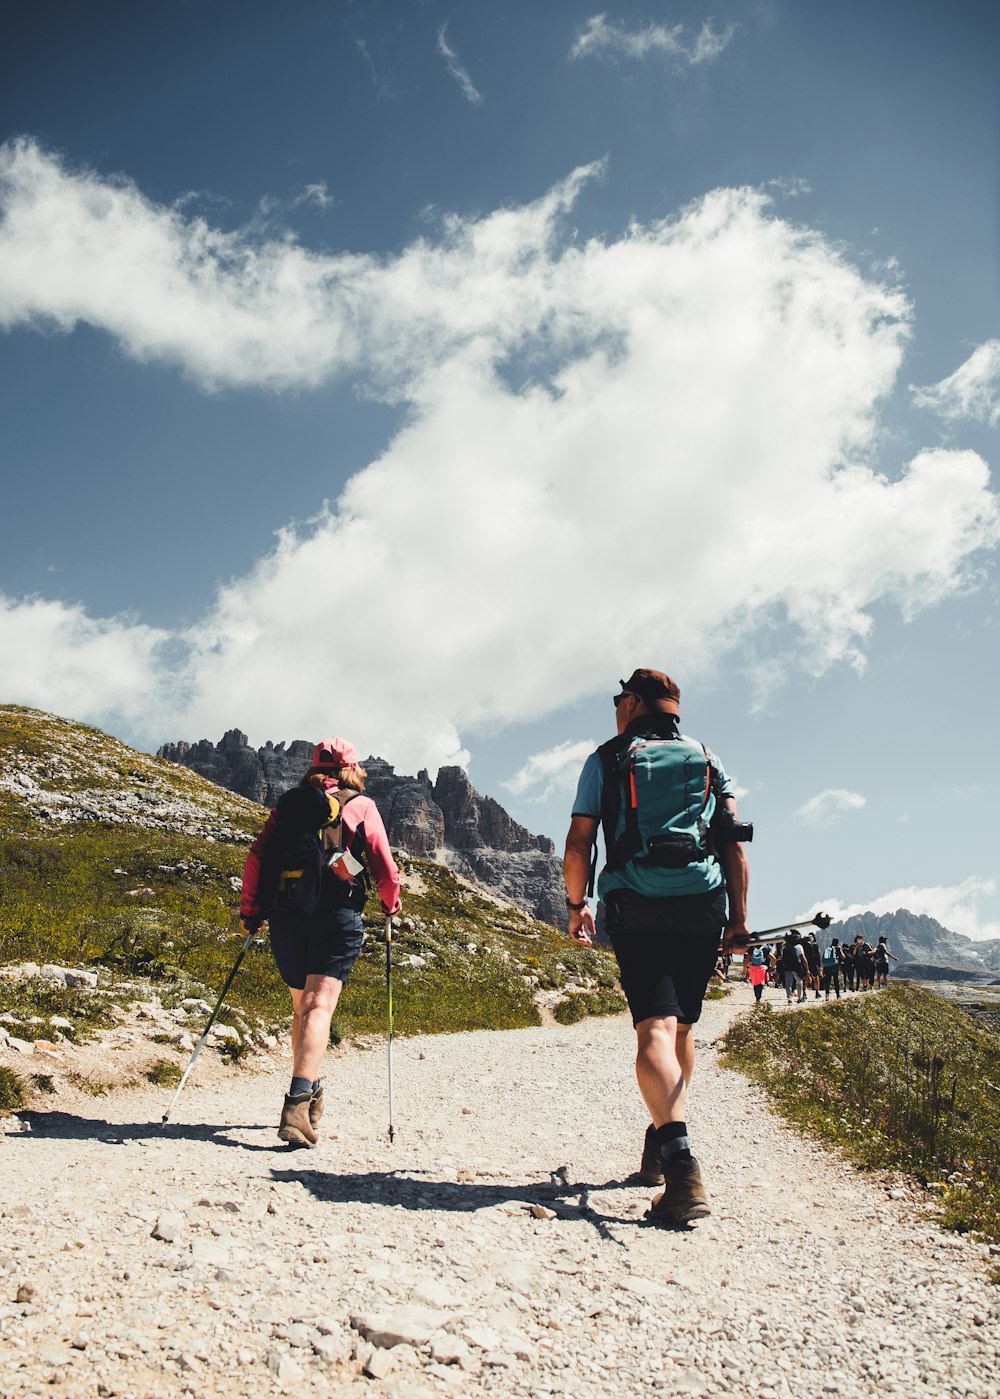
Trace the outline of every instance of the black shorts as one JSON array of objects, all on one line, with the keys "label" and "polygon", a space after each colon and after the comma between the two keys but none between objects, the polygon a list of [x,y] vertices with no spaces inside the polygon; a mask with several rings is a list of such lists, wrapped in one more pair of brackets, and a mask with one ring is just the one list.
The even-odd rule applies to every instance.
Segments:
[{"label": "black shorts", "polygon": [[726,919],[727,899],[724,887],[704,894],[649,899],[629,890],[613,891],[606,904],[606,929],[620,967],[621,981],[635,1024],[652,1017],[676,1017],[681,1024],[692,1024],[698,1021],[706,988],[715,971],[718,949]]},{"label": "black shorts", "polygon": [[363,916],[351,907],[308,914],[276,911],[269,920],[270,945],[280,974],[286,985],[293,989],[303,990],[307,975],[324,975],[345,983],[364,940]]}]

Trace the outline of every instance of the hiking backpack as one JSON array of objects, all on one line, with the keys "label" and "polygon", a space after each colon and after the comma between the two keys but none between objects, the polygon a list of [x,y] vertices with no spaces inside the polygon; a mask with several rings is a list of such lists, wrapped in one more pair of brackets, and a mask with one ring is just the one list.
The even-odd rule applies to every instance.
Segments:
[{"label": "hiking backpack", "polygon": [[[603,772],[602,818],[607,871],[621,870],[629,863],[676,870],[714,858],[709,829],[717,801],[712,786],[712,768],[706,747],[677,733],[669,736],[653,732],[618,736],[597,749]],[[596,858],[596,846],[588,893],[593,893]]]},{"label": "hiking backpack", "polygon": [[823,956],[823,964],[825,968],[832,970],[838,966],[839,960],[837,948],[831,944],[825,950]]},{"label": "hiking backpack", "polygon": [[338,885],[343,885],[343,902],[347,901],[351,886],[330,875],[324,883],[324,870],[343,847],[342,809],[359,793],[344,790],[328,791],[311,784],[292,787],[281,796],[275,809],[275,827],[262,856],[258,898],[261,913],[265,918],[274,912],[315,913],[325,893],[327,903],[337,903]]},{"label": "hiking backpack", "polygon": [[783,971],[799,972],[805,959],[805,955],[802,949],[801,943],[786,940],[783,947],[781,957],[781,966]]}]

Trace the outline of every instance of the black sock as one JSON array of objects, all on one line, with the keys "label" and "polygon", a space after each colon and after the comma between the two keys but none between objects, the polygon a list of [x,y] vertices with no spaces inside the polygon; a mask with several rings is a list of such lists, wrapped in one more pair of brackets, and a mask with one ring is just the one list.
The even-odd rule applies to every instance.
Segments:
[{"label": "black sock", "polygon": [[311,1089],[313,1097],[317,1094],[321,1087],[321,1079],[317,1079],[312,1081],[312,1087]]},{"label": "black sock", "polygon": [[656,1135],[664,1165],[670,1165],[678,1162],[690,1160],[692,1156],[685,1122],[669,1122],[656,1129]]},{"label": "black sock", "polygon": [[291,1083],[288,1096],[293,1098],[311,1095],[313,1090],[313,1081],[308,1078],[300,1076],[292,1076]]}]

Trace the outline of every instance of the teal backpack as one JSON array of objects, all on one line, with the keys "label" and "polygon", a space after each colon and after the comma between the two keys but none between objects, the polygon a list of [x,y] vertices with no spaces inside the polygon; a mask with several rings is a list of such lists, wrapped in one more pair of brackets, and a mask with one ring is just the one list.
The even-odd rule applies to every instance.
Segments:
[{"label": "teal backpack", "polygon": [[[710,759],[704,746],[675,732],[671,737],[655,731],[615,737],[598,749],[603,775],[602,822],[606,853],[606,871],[620,870],[628,863],[677,870],[714,857],[709,830],[716,804]],[[588,892],[593,892],[596,852]]]}]

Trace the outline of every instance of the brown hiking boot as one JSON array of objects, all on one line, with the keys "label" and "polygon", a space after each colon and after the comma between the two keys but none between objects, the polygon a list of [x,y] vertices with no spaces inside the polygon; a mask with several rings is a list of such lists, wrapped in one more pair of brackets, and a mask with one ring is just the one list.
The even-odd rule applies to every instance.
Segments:
[{"label": "brown hiking boot", "polygon": [[646,1215],[652,1222],[672,1226],[685,1224],[710,1215],[710,1208],[697,1161],[693,1157],[664,1167],[665,1190],[654,1199]]},{"label": "brown hiking boot", "polygon": [[323,1115],[325,1105],[324,1100],[323,1088],[321,1084],[313,1091],[309,1105],[309,1118],[310,1124],[315,1131]]},{"label": "brown hiking boot", "polygon": [[657,1139],[654,1126],[650,1124],[646,1130],[640,1166],[635,1178],[640,1182],[647,1185],[655,1186],[664,1184],[664,1176],[659,1143]]},{"label": "brown hiking boot", "polygon": [[318,1136],[310,1121],[311,1094],[307,1093],[293,1097],[285,1095],[278,1132],[279,1138],[293,1146],[313,1148],[318,1140]]}]

